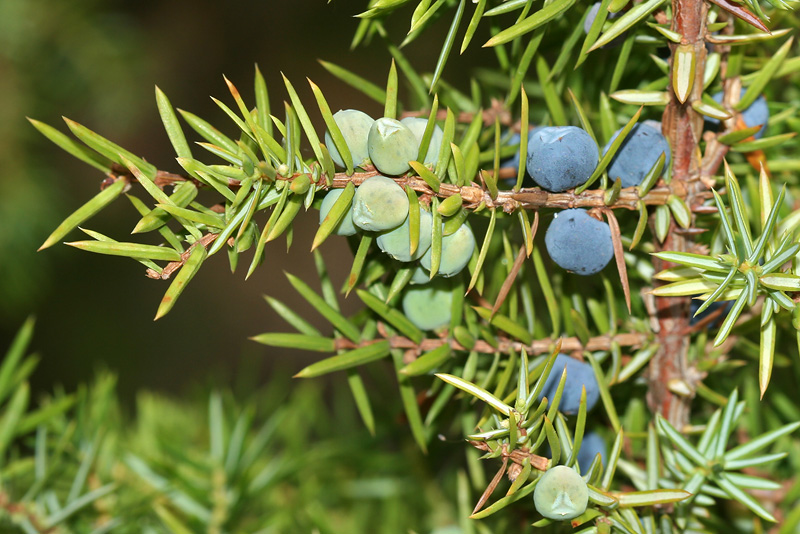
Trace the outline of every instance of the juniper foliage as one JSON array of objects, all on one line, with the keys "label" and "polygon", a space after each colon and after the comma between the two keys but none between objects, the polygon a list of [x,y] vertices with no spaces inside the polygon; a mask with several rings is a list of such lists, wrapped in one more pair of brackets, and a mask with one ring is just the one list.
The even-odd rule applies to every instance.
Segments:
[{"label": "juniper foliage", "polygon": [[[432,332],[421,329],[401,306],[415,270],[382,254],[369,231],[346,238],[354,256],[348,280],[332,281],[317,247],[330,237],[352,202],[354,188],[379,173],[372,165],[355,163],[321,88],[310,81],[311,98],[284,76],[284,106],[276,106],[257,67],[251,103],[225,78],[230,96],[216,101],[231,122],[217,125],[173,107],[166,95],[156,88],[157,107],[184,174],[170,173],[73,120],[66,120],[71,136],[36,119],[30,122],[57,145],[105,174],[100,192],[69,215],[41,246],[50,247],[80,228],[89,238],[67,244],[90,252],[128,257],[142,264],[150,278],[169,281],[155,318],[168,314],[201,266],[224,250],[234,271],[243,257],[246,278],[263,265],[270,242],[284,238],[291,246],[295,218],[301,210],[318,209],[327,190],[343,189],[312,241],[319,281],[285,275],[298,294],[332,325],[323,333],[281,301],[266,299],[295,331],[254,334],[256,343],[328,353],[296,375],[307,379],[343,370],[366,430],[375,432],[383,399],[369,389],[362,373],[376,367],[392,369],[410,432],[423,453],[438,434],[458,432],[466,438],[456,494],[462,532],[491,532],[509,525],[558,528],[535,510],[532,496],[545,471],[556,465],[576,467],[588,485],[589,507],[570,522],[580,532],[759,532],[777,522],[781,533],[798,528],[799,407],[792,395],[800,368],[795,347],[800,344],[800,289],[797,194],[800,59],[790,31],[799,26],[793,2],[665,0],[602,0],[592,23],[586,21],[593,6],[569,0],[476,0],[372,0],[360,17],[352,48],[384,44],[393,58],[385,82],[325,61],[322,66],[352,88],[352,107],[367,98],[379,102],[386,118],[429,117],[420,145],[427,148],[437,121],[442,131],[442,146],[430,165],[423,149],[409,171],[392,179],[405,190],[412,214],[428,208],[433,219],[429,276],[437,275],[447,237],[468,224],[478,241],[466,271],[443,282],[451,302],[448,324]],[[257,446],[251,456],[230,456],[250,439],[248,414],[225,426],[220,397],[211,397],[209,453],[165,466],[167,475],[134,454],[120,460],[150,486],[131,503],[155,512],[154,532],[281,530],[282,526],[246,523],[237,513],[253,495],[252,467],[269,461]],[[24,415],[27,398],[23,377],[7,384],[1,444],[19,457],[15,469],[35,477],[7,510],[30,509],[42,515],[8,514],[24,533],[59,525],[81,506],[101,507],[125,482],[109,482],[114,454],[102,455],[92,436],[67,498],[41,491],[48,484],[46,456],[57,419]],[[530,185],[525,179],[529,126],[581,126],[603,150],[589,179],[577,188],[555,194]],[[543,231],[559,210],[584,207],[610,227],[616,265],[586,279],[557,268],[544,253]],[[639,185],[624,188],[607,170],[630,130],[644,119],[658,119],[671,150],[652,165]],[[122,241],[85,227],[90,217],[124,198],[138,212],[134,241]],[[551,399],[541,396],[560,352],[582,361],[592,369],[597,391],[576,390],[562,374]],[[495,53],[495,67],[473,71],[469,88],[448,83],[448,59],[454,54],[477,53],[481,45]],[[420,72],[403,54],[423,32],[443,27],[434,68]],[[605,438],[609,450],[586,467],[577,465],[582,439],[591,429]],[[762,125],[747,125],[743,112],[764,93],[770,113],[765,136],[755,137]],[[386,18],[410,16],[409,33],[401,40],[384,29]],[[338,170],[316,122],[321,117],[344,165]],[[342,298],[359,299],[364,309],[349,317],[340,310]],[[411,250],[419,241],[419,221],[409,216]],[[558,409],[562,400],[578,396],[577,414]],[[111,511],[93,527],[100,533],[118,517]],[[198,201],[201,188],[216,194],[215,202]],[[598,407],[590,412],[586,397],[599,394]],[[64,419],[57,436],[81,421]],[[693,321],[690,296],[702,302]],[[517,153],[516,169],[500,163]],[[35,439],[11,441],[35,430]],[[83,494],[85,480],[98,482]]]}]

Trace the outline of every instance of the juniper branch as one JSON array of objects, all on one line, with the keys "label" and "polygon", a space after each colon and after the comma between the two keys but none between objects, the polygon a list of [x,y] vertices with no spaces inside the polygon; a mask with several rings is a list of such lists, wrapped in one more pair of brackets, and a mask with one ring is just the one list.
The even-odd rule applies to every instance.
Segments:
[{"label": "juniper branch", "polygon": [[[684,199],[690,208],[702,203],[707,188],[701,179],[702,173],[698,145],[702,135],[703,119],[691,106],[692,101],[701,98],[707,53],[705,45],[706,26],[708,7],[702,0],[673,0],[671,30],[682,36],[681,46],[690,45],[695,59],[695,69],[689,98],[681,103],[671,83],[668,103],[662,119],[663,128],[672,148],[673,160],[671,190]],[[647,402],[652,411],[661,414],[676,428],[683,428],[689,421],[691,403],[695,393],[696,376],[692,373],[688,363],[689,337],[686,333],[690,315],[690,299],[685,297],[656,299],[659,349],[649,364]],[[692,252],[695,245],[690,235],[674,232],[677,225],[673,219],[669,234],[663,243],[655,242],[657,250]],[[674,380],[684,383],[689,391],[689,395],[676,395],[667,385]],[[656,258],[653,263],[657,271],[671,265]],[[671,60],[670,77],[680,76]],[[674,60],[678,44],[670,43],[671,56]]]},{"label": "juniper branch", "polygon": [[[485,189],[474,182],[470,185],[461,187],[452,184],[442,183],[438,192],[433,190],[426,182],[417,176],[405,175],[394,179],[401,186],[407,185],[422,196],[421,200],[428,203],[432,197],[446,198],[458,194],[462,197],[466,209],[475,209],[482,205],[491,209],[500,209],[509,214],[518,209],[536,210],[542,208],[566,209],[571,208],[603,208],[637,210],[639,201],[643,201],[647,205],[665,205],[672,191],[668,187],[655,187],[646,194],[640,196],[636,187],[623,188],[614,203],[606,206],[604,189],[587,190],[579,194],[570,191],[558,193],[553,193],[537,188],[524,188],[517,191],[499,191],[495,198]],[[344,172],[336,173],[333,178],[331,188],[343,188],[350,182],[357,186],[369,178],[380,174],[377,170],[372,168],[349,175]],[[205,185],[189,176],[158,170],[154,182],[161,189],[186,181],[191,181],[200,188]],[[128,170],[115,166],[102,183],[103,188],[118,180],[125,180],[132,184],[136,182]],[[313,177],[310,173],[295,173],[290,176],[277,175],[276,180],[292,181],[304,176]],[[239,188],[241,180],[230,178],[227,185],[232,188]],[[319,179],[319,183],[326,181],[323,174]]]},{"label": "juniper branch", "polygon": [[171,262],[165,266],[161,273],[159,273],[152,269],[147,269],[146,274],[148,278],[160,280],[166,280],[170,278],[172,274],[182,267],[189,258],[193,249],[197,246],[207,247],[216,240],[219,234],[207,233],[199,240],[194,243],[185,251],[181,255],[181,259],[178,261]]},{"label": "juniper branch", "polygon": [[[561,350],[565,352],[588,351],[609,351],[614,344],[625,347],[640,348],[652,340],[650,335],[637,332],[622,333],[614,335],[603,335],[590,338],[585,345],[576,337],[566,337],[557,339],[549,338],[538,339],[529,344],[514,340],[502,335],[496,335],[494,345],[482,340],[477,340],[474,346],[470,348],[463,346],[454,339],[450,338],[448,332],[443,332],[440,338],[425,338],[419,344],[406,337],[397,335],[390,335],[383,338],[389,341],[390,347],[410,351],[411,359],[415,359],[421,354],[435,349],[447,343],[455,351],[472,351],[484,354],[507,353],[513,351],[518,353],[524,350],[529,354],[549,354],[561,339]],[[380,339],[365,341],[357,344],[345,338],[336,338],[336,350],[350,350],[373,344],[384,340]]]}]

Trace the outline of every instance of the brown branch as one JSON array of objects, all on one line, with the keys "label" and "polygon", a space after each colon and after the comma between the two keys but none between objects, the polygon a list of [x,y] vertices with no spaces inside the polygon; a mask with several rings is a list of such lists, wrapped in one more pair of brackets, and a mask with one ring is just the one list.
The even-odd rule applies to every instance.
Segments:
[{"label": "brown branch", "polygon": [[[691,107],[691,101],[701,99],[707,52],[705,47],[707,4],[701,0],[672,0],[673,15],[671,29],[682,36],[681,46],[690,46],[695,58],[695,71],[689,98],[681,103],[671,86],[669,92],[670,99],[662,119],[662,127],[672,149],[672,193],[684,199],[691,211],[704,201],[706,189],[698,146],[702,136],[703,117]],[[658,323],[657,335],[660,347],[649,363],[647,401],[651,411],[662,414],[675,428],[683,428],[689,422],[690,410],[698,375],[689,367],[688,358],[690,338],[686,335],[690,312],[690,299],[686,297],[660,298],[655,299],[655,319]],[[694,251],[693,234],[676,233],[677,226],[673,219],[668,236],[663,243],[656,242],[656,250]],[[677,395],[667,386],[674,379],[686,384],[690,391],[688,395]],[[671,43],[670,76],[676,76],[673,62],[678,43]],[[654,258],[654,268],[658,271],[670,267],[670,263]]]},{"label": "brown branch", "polygon": [[[645,195],[640,196],[636,187],[622,189],[617,200],[608,207],[605,203],[605,189],[588,190],[576,195],[573,191],[553,193],[537,188],[524,188],[518,191],[499,191],[497,197],[493,199],[488,191],[474,183],[468,186],[461,187],[451,184],[442,183],[437,193],[425,181],[416,176],[405,176],[393,179],[401,186],[408,186],[413,190],[423,195],[423,199],[434,197],[445,198],[457,194],[461,195],[466,209],[474,209],[483,204],[490,209],[500,209],[509,214],[519,208],[524,209],[555,208],[565,209],[572,208],[601,208],[637,210],[640,199],[648,205],[665,205],[671,191],[667,187],[654,188]],[[367,179],[378,174],[377,170],[349,175],[337,173],[332,184],[332,188],[343,188],[351,181],[357,186]]]},{"label": "brown branch", "polygon": [[152,269],[147,269],[146,276],[152,279],[163,280],[169,279],[171,275],[185,264],[191,254],[192,250],[198,245],[202,245],[203,247],[207,247],[220,235],[210,233],[204,235],[201,239],[197,241],[181,254],[181,259],[167,264],[160,274]]},{"label": "brown branch", "polygon": [[[508,214],[518,209],[536,210],[540,208],[603,208],[637,210],[639,201],[644,201],[646,205],[665,205],[671,191],[668,187],[653,188],[645,196],[640,196],[636,187],[622,189],[617,200],[606,207],[603,189],[587,190],[577,195],[572,191],[553,193],[537,188],[524,188],[518,191],[500,191],[494,200],[490,193],[475,183],[462,187],[451,184],[442,183],[437,193],[426,182],[417,176],[404,175],[393,179],[401,186],[407,185],[416,192],[421,193],[423,202],[433,197],[445,198],[460,193],[466,209],[474,209],[482,204],[491,209],[501,209]],[[357,186],[369,178],[380,174],[374,168],[349,175],[343,172],[336,173],[332,180],[331,188],[343,188],[350,182]],[[158,170],[155,181],[157,187],[162,188],[186,181],[191,181],[200,188],[205,186],[194,178]],[[136,183],[129,171],[115,166],[103,183],[103,187],[121,179]],[[288,177],[278,176],[277,180],[291,181],[307,174],[298,173]],[[228,179],[228,187],[238,188],[241,181],[234,179]]]},{"label": "brown branch", "polygon": [[[178,183],[182,183],[189,180],[199,187],[205,186],[203,183],[194,178],[161,170],[157,170],[156,175],[153,181],[158,187],[162,189],[167,186],[172,186]],[[108,179],[103,185],[109,185],[115,181],[121,179],[125,179],[130,182],[136,182],[130,170],[123,166],[116,163],[111,164],[111,170],[108,174]],[[238,180],[231,179],[230,185],[238,185]]]},{"label": "brown branch", "polygon": [[[546,471],[549,462],[548,458],[531,453],[527,447],[524,447],[519,449],[515,449],[509,452],[504,448],[502,455],[504,459],[507,458],[516,464],[521,465],[529,458],[531,467],[541,471]],[[487,443],[473,440],[468,440],[469,444],[480,450],[491,453],[495,452]]]},{"label": "brown branch", "polygon": [[[690,98],[682,105],[671,90],[669,103],[663,117],[663,127],[673,151],[672,191],[684,199],[693,214],[710,212],[716,208],[702,206],[711,188],[716,185],[714,178],[730,148],[717,140],[720,136],[745,127],[740,114],[733,108],[740,98],[741,81],[739,77],[728,77],[728,57],[731,46],[717,45],[722,57],[720,70],[724,93],[722,104],[731,114],[731,118],[723,121],[724,130],[718,133],[708,132],[702,134],[703,118],[691,108],[690,102],[701,98],[707,51],[705,41],[714,41],[707,34],[706,20],[708,5],[700,0],[672,0],[674,14],[671,29],[682,36],[682,45],[691,45],[696,58],[695,75]],[[689,335],[706,323],[689,327],[689,297],[655,299],[657,308],[653,317],[657,321],[660,349],[650,363],[648,401],[651,410],[661,413],[677,428],[682,428],[688,423],[692,398],[699,375],[688,364]],[[673,220],[670,233],[664,243],[656,243],[656,250],[696,252],[699,247],[693,240],[698,231],[679,232]],[[733,32],[733,15],[757,27],[759,22],[751,13],[732,4],[727,0],[709,0],[723,9],[720,14],[722,20],[728,19],[728,26],[722,31],[729,35]],[[676,378],[690,387],[690,395],[677,396],[668,389],[667,384]],[[765,165],[764,154],[757,151],[746,156],[756,171]],[[654,258],[654,267],[658,271],[673,265]],[[706,141],[706,151],[701,159],[698,148],[701,137]],[[677,45],[671,44],[673,56]],[[710,316],[706,322],[711,322],[716,319]]]},{"label": "brown branch", "polygon": [[585,345],[576,337],[568,337],[556,339],[549,338],[534,340],[530,345],[499,335],[495,338],[498,345],[494,346],[483,340],[478,340],[472,348],[465,347],[453,339],[448,338],[448,333],[444,332],[440,338],[427,338],[418,344],[406,337],[387,335],[380,322],[378,331],[383,333],[383,339],[368,340],[358,344],[344,338],[336,338],[336,350],[350,350],[373,344],[388,339],[391,348],[415,351],[412,359],[411,354],[405,356],[412,361],[421,354],[435,349],[448,343],[453,350],[462,351],[473,351],[484,354],[507,353],[513,350],[518,353],[524,349],[528,354],[548,354],[552,352],[558,341],[561,340],[561,351],[566,352],[598,351],[611,349],[613,343],[623,346],[637,348],[643,346],[649,342],[652,336],[636,332],[616,334],[612,336],[604,335],[590,338]]}]

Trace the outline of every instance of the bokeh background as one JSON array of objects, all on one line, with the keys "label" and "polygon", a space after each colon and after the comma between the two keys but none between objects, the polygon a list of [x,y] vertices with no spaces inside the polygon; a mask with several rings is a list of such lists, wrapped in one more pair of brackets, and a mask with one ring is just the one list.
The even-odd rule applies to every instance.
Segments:
[{"label": "bokeh background", "polygon": [[[308,247],[317,225],[316,211],[298,219],[293,247],[287,254],[283,238],[267,248],[267,261],[247,283],[242,272],[231,274],[224,253],[206,264],[170,315],[154,323],[156,307],[168,283],[146,279],[143,267],[129,260],[88,254],[62,245],[35,252],[58,223],[98,191],[103,175],[60,150],[31,127],[24,117],[39,119],[66,132],[61,115],[85,125],[166,170],[180,171],[155,107],[154,85],[158,85],[178,108],[186,109],[223,128],[230,122],[208,96],[231,101],[221,75],[231,79],[251,103],[254,65],[258,63],[268,83],[273,108],[286,98],[280,72],[291,79],[304,100],[314,102],[304,78],[308,76],[324,90],[332,109],[356,107],[376,116],[382,111],[326,72],[316,59],[330,60],[383,85],[391,57],[379,41],[351,52],[350,41],[365,1],[294,0],[288,3],[269,0],[157,0],[135,2],[100,0],[1,0],[0,5],[0,339],[5,347],[23,320],[32,313],[38,319],[34,347],[43,357],[32,384],[41,391],[60,383],[69,390],[101,368],[120,374],[120,393],[129,400],[138,388],[153,388],[175,392],[213,375],[219,383],[232,381],[245,360],[263,360],[261,380],[273,365],[297,371],[310,361],[306,354],[263,347],[247,340],[248,336],[285,327],[261,298],[265,293],[291,303],[298,302],[281,271],[289,269],[314,285],[316,276]],[[86,226],[123,241],[139,218],[131,205],[123,199],[88,222]],[[334,237],[322,249],[333,279],[338,284],[349,270],[350,256],[344,241]],[[422,38],[403,51],[420,70],[433,69],[439,44]],[[467,63],[492,55],[479,50],[473,58],[452,58],[447,79],[466,86]],[[387,29],[397,43],[405,33],[408,17],[393,17]],[[315,322],[319,316],[299,303],[299,311]],[[66,240],[84,239],[77,229]]]}]

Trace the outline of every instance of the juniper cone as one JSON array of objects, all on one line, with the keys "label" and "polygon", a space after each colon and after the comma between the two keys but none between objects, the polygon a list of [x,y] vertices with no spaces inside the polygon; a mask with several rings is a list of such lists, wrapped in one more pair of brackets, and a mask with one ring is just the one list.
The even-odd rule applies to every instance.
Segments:
[{"label": "juniper cone", "polygon": [[390,230],[401,225],[408,215],[409,204],[407,196],[401,187],[392,179],[382,176],[374,176],[367,179],[356,189],[352,205],[352,220],[355,225],[363,230],[374,231]]},{"label": "juniper cone", "polygon": [[393,230],[381,233],[377,239],[377,245],[384,252],[396,260],[403,262],[409,262],[420,259],[430,248],[431,244],[432,230],[432,217],[430,213],[424,209],[420,209],[420,213],[418,233],[418,243],[415,252],[411,253],[410,217],[407,217],[403,224]]},{"label": "juniper cone", "polygon": [[[352,109],[338,111],[334,114],[333,118],[340,130],[350,152],[353,165],[360,166],[369,161],[369,155],[367,139],[374,120],[364,112]],[[331,136],[329,130],[325,133],[325,144],[334,162],[340,167],[346,166]]]},{"label": "juniper cone", "polygon": [[528,144],[527,172],[536,183],[547,191],[560,192],[579,186],[588,180],[597,165],[599,153],[597,145],[585,130],[574,126],[542,127],[531,133]]},{"label": "juniper cone", "polygon": [[[353,235],[357,233],[357,228],[353,225],[352,209],[348,209],[341,220],[334,229],[335,235],[348,236]],[[334,204],[342,194],[343,190],[339,189],[335,189],[327,193],[324,198],[320,207],[320,212],[319,216],[320,224],[324,221]]]},{"label": "juniper cone", "polygon": [[[648,120],[634,126],[628,134],[616,153],[608,168],[608,177],[612,179],[620,178],[622,187],[630,187],[639,185],[651,169],[657,162],[662,153],[665,154],[664,169],[668,168],[671,158],[671,153],[668,142],[661,132],[661,122]],[[623,130],[618,129],[603,149],[603,154],[607,153],[613,143]]]},{"label": "juniper cone", "polygon": [[[464,224],[453,233],[442,238],[441,258],[439,267],[438,274],[444,277],[451,277],[456,275],[462,271],[472,257],[476,245],[474,235],[470,227]],[[433,259],[433,253],[431,248],[420,259],[421,266],[430,272]]]},{"label": "juniper cone", "polygon": [[417,265],[414,269],[412,273],[412,277],[409,282],[409,284],[416,285],[427,284],[430,280],[430,276],[428,271],[420,265]]},{"label": "juniper cone", "polygon": [[[423,163],[428,164],[434,164],[437,162],[444,134],[440,126],[437,123],[434,127]],[[417,140],[417,146],[419,147],[422,141],[424,133],[428,123],[427,119],[416,117],[405,117],[400,122],[411,130]]]},{"label": "juniper cone", "polygon": [[589,473],[589,469],[596,456],[599,454],[601,463],[606,466],[607,452],[607,447],[604,438],[596,432],[592,431],[585,434],[583,437],[577,459],[578,464],[582,474]]},{"label": "juniper cone", "polygon": [[437,280],[422,286],[409,287],[405,292],[402,301],[403,312],[410,321],[420,329],[430,331],[446,326],[451,321],[452,291],[445,281]]},{"label": "juniper cone", "polygon": [[587,508],[589,496],[587,484],[575,470],[563,465],[556,465],[546,471],[539,481],[534,491],[534,500],[537,511],[546,518],[561,521],[573,519],[581,515]]},{"label": "juniper cone", "polygon": [[[520,154],[518,150],[511,158],[504,160],[500,162],[500,168],[507,168],[518,169],[520,161]],[[506,144],[507,146],[518,145],[521,141],[521,135],[516,132],[511,135]],[[544,127],[535,127],[529,129],[529,141],[534,133]],[[526,175],[526,182],[530,185],[536,185],[528,183],[530,178],[527,172],[527,165],[525,169]],[[527,154],[527,147],[525,147],[525,151]]]},{"label": "juniper cone", "polygon": [[[766,99],[764,95],[760,95],[754,102],[741,112],[741,117],[747,127],[753,127],[763,125],[753,136],[757,139],[762,138],[765,132],[770,115]],[[716,93],[712,96],[713,100],[721,104],[723,101],[724,93],[721,91]],[[716,126],[720,121],[712,116],[705,119],[708,124]],[[742,87],[740,95],[740,99],[746,92],[746,88]]]},{"label": "juniper cone", "polygon": [[586,210],[578,209],[569,209],[556,213],[546,232],[545,242],[548,253],[555,263],[567,271],[586,276],[598,273],[608,264],[614,255],[611,233],[608,224],[591,217]]},{"label": "juniper cone", "polygon": [[[580,468],[581,475],[586,475],[589,471],[597,455],[600,454],[600,462],[604,463],[607,456],[607,447],[604,439],[596,431],[588,431],[583,437],[580,444],[580,448],[577,458],[577,463]],[[544,456],[552,459],[552,451],[548,446],[544,452]]]},{"label": "juniper cone", "polygon": [[555,397],[562,373],[565,369],[567,374],[565,384],[559,404],[559,411],[565,414],[572,415],[578,413],[580,406],[582,388],[586,389],[586,409],[591,410],[596,404],[600,397],[598,382],[592,367],[589,363],[579,361],[564,354],[559,354],[556,358],[553,370],[548,376],[538,399],[548,398],[551,402]]},{"label": "juniper cone", "polygon": [[369,130],[368,139],[369,156],[373,163],[380,172],[390,175],[401,175],[410,169],[409,161],[415,160],[418,154],[419,142],[413,132],[403,123],[394,119],[384,117],[376,120]]}]

